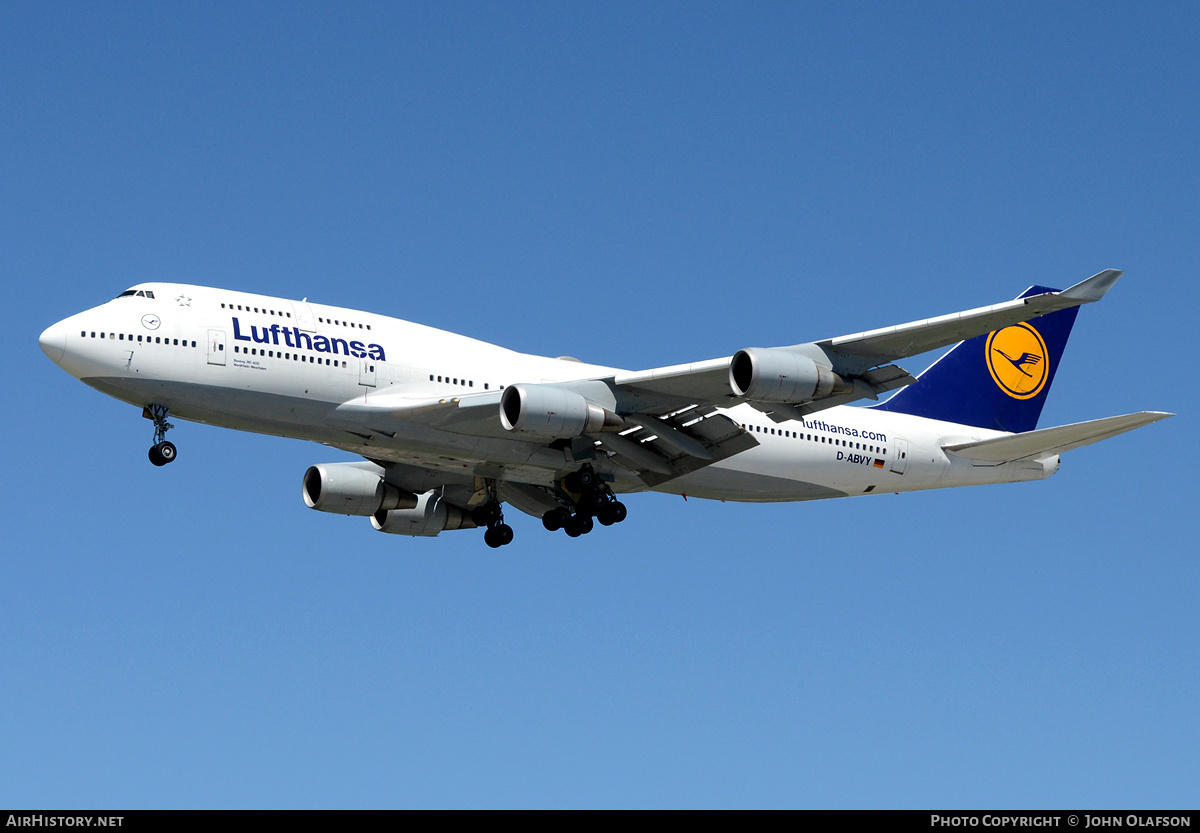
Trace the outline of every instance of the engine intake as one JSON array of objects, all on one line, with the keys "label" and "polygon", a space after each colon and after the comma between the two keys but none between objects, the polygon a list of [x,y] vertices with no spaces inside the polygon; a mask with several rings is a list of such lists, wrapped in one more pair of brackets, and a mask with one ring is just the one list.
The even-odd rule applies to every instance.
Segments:
[{"label": "engine intake", "polygon": [[730,364],[729,379],[731,389],[737,396],[764,402],[801,403],[852,390],[852,385],[832,370],[816,363],[809,357],[789,350],[750,348],[736,352]]},{"label": "engine intake", "polygon": [[552,438],[575,438],[586,433],[621,430],[626,426],[620,416],[591,402],[579,393],[554,385],[527,384],[514,384],[505,389],[500,402],[500,420],[505,430]]},{"label": "engine intake", "polygon": [[469,529],[477,526],[466,510],[448,503],[435,489],[416,497],[416,506],[399,509],[382,509],[372,514],[371,523],[376,530],[387,533],[423,537],[434,537],[444,530]]},{"label": "engine intake", "polygon": [[378,467],[368,463],[315,464],[306,471],[303,481],[303,498],[309,508],[337,514],[367,516],[379,511],[395,510],[416,507],[418,500],[417,495],[387,483]]}]

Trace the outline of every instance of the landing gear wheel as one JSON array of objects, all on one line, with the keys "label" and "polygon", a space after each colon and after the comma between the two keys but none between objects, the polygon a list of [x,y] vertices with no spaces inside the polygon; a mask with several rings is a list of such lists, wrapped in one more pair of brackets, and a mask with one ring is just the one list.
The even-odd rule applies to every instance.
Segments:
[{"label": "landing gear wheel", "polygon": [[557,507],[546,512],[542,517],[542,521],[544,526],[547,530],[552,532],[564,528],[570,520],[570,515],[567,509],[561,507]]},{"label": "landing gear wheel", "polygon": [[608,502],[606,495],[599,491],[594,490],[586,493],[582,496],[578,504],[578,511],[582,513],[595,517],[600,516],[604,511]]},{"label": "landing gear wheel", "polygon": [[595,485],[597,478],[593,469],[588,464],[579,470],[568,475],[564,479],[564,483],[572,492],[587,492]]},{"label": "landing gear wheel", "polygon": [[602,523],[607,527],[611,527],[615,523],[619,523],[625,520],[625,516],[629,514],[625,509],[625,504],[619,501],[612,501],[605,504],[596,515],[596,519]]},{"label": "landing gear wheel", "polygon": [[474,523],[480,526],[490,526],[500,521],[502,517],[502,510],[500,504],[495,502],[489,502],[478,506],[471,510],[471,518]]},{"label": "landing gear wheel", "polygon": [[166,406],[152,404],[143,407],[143,416],[153,421],[155,429],[154,438],[154,444],[149,451],[149,461],[156,466],[162,466],[174,460],[177,455],[176,447],[165,439],[166,432],[173,427],[167,420],[168,410]]},{"label": "landing gear wheel", "polygon": [[578,537],[589,532],[593,529],[593,522],[591,516],[577,514],[570,519],[564,527],[567,535],[573,538]]},{"label": "landing gear wheel", "polygon": [[608,510],[608,514],[612,519],[611,523],[619,523],[625,520],[627,516],[627,508],[622,502],[614,500],[609,506]]},{"label": "landing gear wheel", "polygon": [[514,536],[513,529],[503,522],[503,508],[498,496],[498,487],[496,481],[490,479],[485,481],[486,497],[485,501],[470,511],[470,520],[477,525],[487,527],[484,536],[485,543],[492,548],[498,548],[512,542]]},{"label": "landing gear wheel", "polygon": [[499,523],[494,526],[488,528],[484,535],[485,543],[492,548],[497,548],[507,545],[513,540],[514,534],[512,529],[507,524]]},{"label": "landing gear wheel", "polygon": [[150,448],[148,456],[151,463],[156,466],[163,466],[173,461],[177,455],[176,447],[171,443],[167,441],[163,441]]}]

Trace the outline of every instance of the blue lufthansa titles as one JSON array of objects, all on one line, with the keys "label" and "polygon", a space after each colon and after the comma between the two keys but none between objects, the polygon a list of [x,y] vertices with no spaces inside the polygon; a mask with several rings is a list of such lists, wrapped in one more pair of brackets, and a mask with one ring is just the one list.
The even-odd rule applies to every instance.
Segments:
[{"label": "blue lufthansa titles", "polygon": [[234,339],[254,343],[280,345],[280,336],[282,335],[286,346],[297,349],[304,349],[317,352],[339,354],[361,358],[369,357],[379,361],[385,361],[385,351],[381,345],[373,343],[367,344],[354,340],[348,341],[341,338],[330,338],[323,335],[310,335],[295,327],[286,327],[275,324],[261,328],[251,324],[251,333],[247,335],[241,333],[238,317],[232,317]]}]

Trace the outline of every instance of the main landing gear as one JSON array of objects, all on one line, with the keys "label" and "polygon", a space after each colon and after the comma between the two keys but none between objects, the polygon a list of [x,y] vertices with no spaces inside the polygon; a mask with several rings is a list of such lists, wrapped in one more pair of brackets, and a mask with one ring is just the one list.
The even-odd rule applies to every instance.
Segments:
[{"label": "main landing gear", "polygon": [[176,446],[165,439],[166,431],[175,427],[167,421],[168,407],[159,405],[149,405],[144,408],[143,416],[152,420],[155,427],[154,444],[150,449],[148,454],[150,462],[154,465],[161,467],[175,460],[177,453]]},{"label": "main landing gear", "polygon": [[498,548],[512,542],[514,535],[512,528],[503,521],[502,506],[496,495],[496,489],[494,481],[489,481],[487,485],[488,501],[471,510],[471,520],[479,526],[486,526],[484,537],[485,543],[492,548]]},{"label": "main landing gear", "polygon": [[544,527],[549,531],[564,530],[569,537],[578,537],[591,531],[594,527],[593,518],[602,525],[609,526],[624,520],[628,514],[625,505],[617,500],[610,487],[599,478],[589,464],[564,477],[558,490],[563,504],[546,512],[542,518]]}]

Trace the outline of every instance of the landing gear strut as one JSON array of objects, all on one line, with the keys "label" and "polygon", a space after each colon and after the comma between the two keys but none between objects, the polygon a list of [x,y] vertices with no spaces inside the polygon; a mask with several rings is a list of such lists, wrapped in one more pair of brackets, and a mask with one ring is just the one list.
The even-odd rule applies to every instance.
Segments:
[{"label": "landing gear strut", "polygon": [[471,519],[478,525],[487,527],[484,537],[485,543],[492,548],[498,548],[512,542],[514,535],[512,528],[503,522],[502,506],[497,496],[495,481],[490,480],[486,482],[487,501],[471,510]]},{"label": "landing gear strut", "polygon": [[149,405],[144,408],[143,415],[153,421],[155,427],[154,444],[150,449],[148,454],[150,462],[156,466],[163,466],[175,460],[177,453],[176,446],[165,439],[165,433],[174,426],[167,421],[168,407],[159,405]]},{"label": "landing gear strut", "polygon": [[548,511],[542,517],[544,527],[549,531],[564,530],[569,537],[578,537],[591,531],[594,527],[593,518],[605,526],[621,522],[627,517],[626,506],[617,499],[609,486],[599,478],[590,465],[585,465],[579,470],[564,477],[558,491],[562,505]]}]

